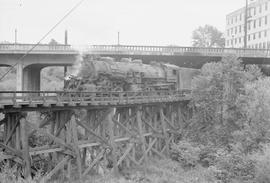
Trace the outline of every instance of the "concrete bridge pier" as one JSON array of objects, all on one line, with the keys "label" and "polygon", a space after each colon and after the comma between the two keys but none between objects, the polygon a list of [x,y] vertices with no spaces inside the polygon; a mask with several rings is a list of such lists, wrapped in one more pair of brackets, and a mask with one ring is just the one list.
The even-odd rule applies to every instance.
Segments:
[{"label": "concrete bridge pier", "polygon": [[22,63],[18,63],[16,66],[16,91],[22,91],[23,89],[23,65]]},{"label": "concrete bridge pier", "polygon": [[42,68],[42,66],[36,64],[34,65],[29,65],[24,67],[23,63],[18,63],[20,64],[17,64],[17,73],[16,80],[17,78],[16,89],[18,91],[39,91],[40,89],[40,72]]}]

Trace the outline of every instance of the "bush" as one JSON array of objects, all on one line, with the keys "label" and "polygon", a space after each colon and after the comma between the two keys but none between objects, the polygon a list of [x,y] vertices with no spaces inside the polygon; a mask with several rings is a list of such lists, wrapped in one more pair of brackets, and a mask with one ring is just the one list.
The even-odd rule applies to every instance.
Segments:
[{"label": "bush", "polygon": [[20,174],[18,170],[18,167],[15,166],[11,167],[10,166],[8,163],[5,163],[0,166],[1,171],[0,175],[0,179],[1,183],[36,183],[40,182],[41,177],[39,173],[33,178],[24,179]]},{"label": "bush", "polygon": [[234,151],[229,153],[224,154],[218,158],[216,166],[216,176],[218,180],[220,180],[225,183],[232,182],[233,180],[237,180],[241,182],[248,181],[254,179],[255,175],[255,166],[254,161],[251,160],[251,159],[244,155],[240,153]]},{"label": "bush", "polygon": [[255,181],[257,183],[269,183],[270,181],[270,173],[269,175],[270,169],[270,145],[265,145],[263,149],[263,152],[258,152],[250,156],[252,157],[250,157],[255,163],[256,172]]},{"label": "bush", "polygon": [[200,148],[194,144],[191,143],[187,141],[181,141],[177,144],[173,144],[172,146],[171,155],[172,160],[174,160],[180,162],[183,167],[195,167],[200,159]]}]

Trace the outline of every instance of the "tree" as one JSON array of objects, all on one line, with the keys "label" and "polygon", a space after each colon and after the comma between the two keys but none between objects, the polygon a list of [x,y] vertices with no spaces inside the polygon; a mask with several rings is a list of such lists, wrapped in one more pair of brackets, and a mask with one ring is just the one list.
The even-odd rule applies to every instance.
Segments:
[{"label": "tree", "polygon": [[201,74],[193,80],[192,99],[190,104],[194,110],[193,116],[187,130],[187,135],[196,141],[204,143],[211,143],[217,145],[229,144],[233,137],[233,132],[243,129],[244,124],[246,121],[246,116],[245,106],[246,100],[242,100],[246,93],[245,88],[246,84],[254,81],[261,77],[261,74],[258,67],[254,66],[248,66],[244,67],[240,60],[233,56],[229,56],[222,59],[222,61],[217,63],[208,63],[203,66],[201,70]]},{"label": "tree", "polygon": [[51,39],[49,43],[47,44],[52,45],[58,45],[59,44],[55,39]]},{"label": "tree", "polygon": [[201,26],[194,30],[192,34],[193,44],[194,47],[224,47],[225,45],[225,38],[223,37],[223,33],[221,32],[216,28],[210,25],[206,25],[203,27]]}]

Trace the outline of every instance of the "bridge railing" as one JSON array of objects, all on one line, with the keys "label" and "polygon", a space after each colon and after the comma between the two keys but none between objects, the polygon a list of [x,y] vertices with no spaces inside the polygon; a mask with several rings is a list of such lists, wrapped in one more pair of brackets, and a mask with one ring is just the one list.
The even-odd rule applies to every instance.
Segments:
[{"label": "bridge railing", "polygon": [[180,55],[189,53],[213,56],[221,56],[231,54],[235,54],[239,56],[262,57],[270,57],[270,51],[267,49],[253,49],[231,48],[213,48],[191,47],[184,47],[162,46],[142,46],[120,45],[93,45],[92,47],[91,45],[89,52],[95,54],[126,54],[131,55],[136,54],[149,55],[147,54],[162,55]]},{"label": "bridge railing", "polygon": [[163,102],[173,100],[179,100],[180,97],[186,97],[190,93],[187,89],[182,91],[160,91],[138,92],[75,92],[53,91],[18,91],[20,92],[14,91],[0,91],[0,106],[9,105],[15,105],[19,104],[23,105],[36,104],[67,104],[82,103],[95,104],[100,103],[104,104],[119,103],[134,103],[138,102],[142,103],[146,103],[162,101]]},{"label": "bridge railing", "polygon": [[[43,44],[39,44],[32,50],[35,51],[74,51],[74,49],[70,46],[72,45],[56,44],[58,45]],[[0,51],[27,51],[31,49],[32,49],[35,44],[0,44]]]}]

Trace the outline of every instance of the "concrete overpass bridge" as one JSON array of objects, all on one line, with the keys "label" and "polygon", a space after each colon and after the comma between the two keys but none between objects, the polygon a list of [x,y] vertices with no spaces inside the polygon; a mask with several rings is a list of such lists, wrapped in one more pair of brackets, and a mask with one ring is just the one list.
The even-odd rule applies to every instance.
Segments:
[{"label": "concrete overpass bridge", "polygon": [[[105,56],[119,59],[122,58],[127,58],[140,59],[147,63],[151,61],[165,61],[179,66],[186,67],[200,68],[204,63],[212,61],[220,61],[223,56],[233,54],[243,59],[244,63],[249,64],[270,64],[270,52],[266,49],[242,49],[220,48],[205,48],[185,47],[151,46],[112,45],[94,45],[90,46],[84,47],[83,53],[89,56]],[[0,44],[0,67],[6,67],[15,66],[17,70],[17,90],[20,91],[24,90],[29,91],[36,91],[40,90],[40,70],[49,66],[71,66],[76,60],[80,52],[69,45],[60,45],[62,44],[55,45],[41,44],[37,46],[30,52],[28,51],[33,48],[34,44]],[[29,53],[22,59],[20,58],[27,53]]]},{"label": "concrete overpass bridge", "polygon": [[71,66],[75,62],[76,58],[79,53],[69,45],[55,45],[41,44],[37,46],[30,52],[29,52],[34,46],[34,44],[0,44],[0,67],[7,67],[14,66],[17,71],[17,91],[26,90],[40,90],[40,71],[44,68],[50,66]]},{"label": "concrete overpass bridge", "polygon": [[151,61],[163,61],[172,63],[179,66],[186,67],[201,68],[201,66],[207,62],[214,61],[220,61],[223,56],[230,55],[236,55],[240,58],[247,64],[270,64],[270,51],[267,49],[245,49],[223,48],[208,48],[186,47],[162,46],[142,46],[120,45],[94,45],[89,47],[85,54],[92,55],[96,55],[108,57],[118,58],[125,58],[129,57],[135,59],[140,59],[147,63]]}]

